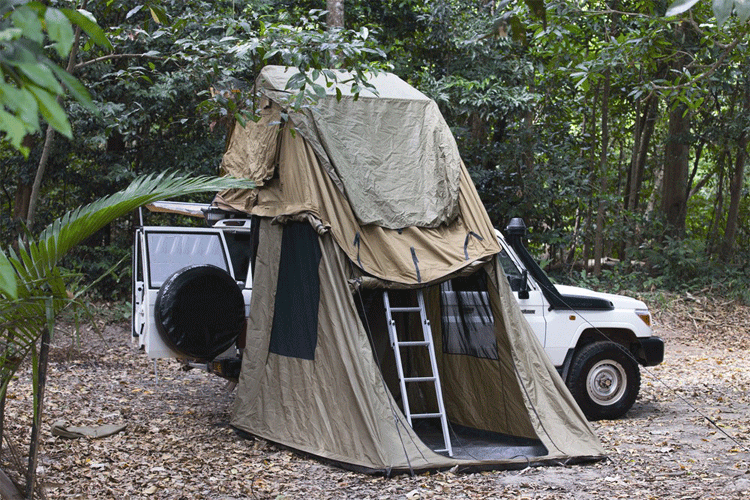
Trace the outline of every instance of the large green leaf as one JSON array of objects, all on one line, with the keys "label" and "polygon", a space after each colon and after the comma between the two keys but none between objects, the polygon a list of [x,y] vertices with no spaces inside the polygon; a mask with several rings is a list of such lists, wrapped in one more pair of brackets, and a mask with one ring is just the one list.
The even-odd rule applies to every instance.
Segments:
[{"label": "large green leaf", "polygon": [[40,87],[33,85],[29,85],[28,89],[35,97],[39,106],[39,110],[46,121],[57,131],[68,138],[72,138],[72,130],[66,114],[63,108],[57,101],[56,97]]},{"label": "large green leaf", "polygon": [[44,17],[49,37],[55,42],[54,47],[60,57],[64,57],[68,55],[72,47],[74,36],[70,21],[61,10],[53,8],[47,8]]},{"label": "large green leaf", "polygon": [[77,10],[71,9],[60,9],[63,14],[74,24],[80,27],[91,39],[94,43],[108,50],[114,50],[112,45],[99,25],[97,24],[95,19],[91,13],[81,9]]},{"label": "large green leaf", "polygon": [[36,63],[20,63],[15,66],[36,85],[43,88],[56,95],[62,94],[63,88],[55,77],[55,76],[51,68],[43,63],[38,62]]},{"label": "large green leaf", "polygon": [[39,129],[38,105],[36,100],[31,92],[26,89],[17,89],[13,88],[13,91],[8,94],[13,100],[13,106],[10,107],[16,110],[18,118],[27,124],[29,131],[33,131]]},{"label": "large green leaf", "polygon": [[149,8],[153,19],[156,23],[160,24],[169,25],[170,21],[169,17],[166,12],[163,8],[157,5],[150,5]]},{"label": "large green leaf", "polygon": [[23,36],[39,44],[42,44],[44,40],[44,36],[42,24],[36,12],[28,6],[22,6],[14,9],[11,15],[11,19],[14,25],[22,30]]},{"label": "large green leaf", "polygon": [[667,17],[678,15],[688,10],[700,0],[675,0],[668,8],[665,14],[666,18]]},{"label": "large green leaf", "polygon": [[713,10],[717,21],[717,25],[721,27],[731,15],[735,0],[713,0]]},{"label": "large green leaf", "polygon": [[741,22],[744,23],[750,18],[750,1],[746,0],[736,0],[734,6],[738,17]]},{"label": "large green leaf", "polygon": [[59,66],[51,65],[50,67],[57,77],[63,84],[74,98],[91,113],[98,115],[100,111],[93,103],[91,96],[86,88],[79,80]]},{"label": "large green leaf", "polygon": [[22,142],[27,133],[27,124],[12,114],[0,108],[0,132],[6,133],[5,138],[14,147],[20,151],[26,156],[28,155],[28,148],[22,147]]},{"label": "large green leaf", "polygon": [[0,252],[0,294],[5,295],[5,297],[12,299],[16,299],[18,295],[16,276],[14,269],[5,254]]},{"label": "large green leaf", "polygon": [[48,246],[47,240],[54,238],[56,246],[54,255],[49,255],[50,264],[55,263],[74,246],[90,236],[116,218],[129,213],[140,206],[167,198],[174,198],[195,193],[209,191],[218,191],[230,188],[250,188],[254,186],[251,181],[228,178],[198,177],[190,178],[171,173],[164,173],[157,175],[151,175],[137,179],[126,189],[68,213],[48,226],[40,235],[37,241]]}]

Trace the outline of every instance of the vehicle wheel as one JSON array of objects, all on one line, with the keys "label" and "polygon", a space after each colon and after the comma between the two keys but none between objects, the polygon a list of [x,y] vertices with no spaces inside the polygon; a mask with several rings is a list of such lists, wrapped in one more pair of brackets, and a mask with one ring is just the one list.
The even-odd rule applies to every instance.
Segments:
[{"label": "vehicle wheel", "polygon": [[612,342],[596,342],[585,346],[573,357],[567,385],[588,420],[613,419],[621,417],[633,406],[640,388],[640,373],[637,361],[621,346]]},{"label": "vehicle wheel", "polygon": [[188,358],[203,360],[211,360],[229,348],[245,329],[244,302],[242,292],[232,277],[222,269],[211,265],[195,265],[178,270],[165,281],[158,292],[155,304],[155,317],[157,329],[162,338],[169,347]]}]

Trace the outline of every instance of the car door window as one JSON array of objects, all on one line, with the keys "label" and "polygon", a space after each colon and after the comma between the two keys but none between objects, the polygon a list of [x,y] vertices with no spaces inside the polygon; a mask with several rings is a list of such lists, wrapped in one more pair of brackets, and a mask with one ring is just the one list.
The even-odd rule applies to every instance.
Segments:
[{"label": "car door window", "polygon": [[[251,233],[246,231],[241,232],[237,231],[227,231],[224,234],[233,268],[236,279],[242,281],[249,280],[248,273],[252,259],[253,245],[253,238]],[[245,283],[246,287],[250,287],[251,283]]]},{"label": "car door window", "polygon": [[229,271],[219,233],[189,233],[167,232],[148,232],[147,237],[147,250],[150,280],[150,288],[159,288],[170,275],[179,270],[190,265],[203,264],[208,264],[216,266],[228,272]]},{"label": "car door window", "polygon": [[512,291],[517,292],[522,288],[523,280],[523,276],[522,272],[504,248],[503,247],[498,255],[500,263],[511,287]]}]

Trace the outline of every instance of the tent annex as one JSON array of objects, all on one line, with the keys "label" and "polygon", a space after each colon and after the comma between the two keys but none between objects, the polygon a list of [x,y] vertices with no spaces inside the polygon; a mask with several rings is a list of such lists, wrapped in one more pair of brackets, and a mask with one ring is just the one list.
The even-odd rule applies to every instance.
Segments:
[{"label": "tent annex", "polygon": [[364,91],[357,100],[347,93],[338,101],[333,91],[314,106],[281,120],[292,69],[270,66],[263,69],[255,84],[262,97],[262,119],[234,127],[222,165],[225,174],[255,180],[257,190],[220,192],[214,205],[253,215],[257,232],[254,259],[254,290],[232,423],[235,428],[351,469],[386,474],[448,468],[469,469],[516,468],[536,464],[597,459],[605,456],[601,445],[520,312],[496,258],[500,249],[491,223],[457,151],[456,144],[435,103],[391,73],[370,78],[378,93]]}]

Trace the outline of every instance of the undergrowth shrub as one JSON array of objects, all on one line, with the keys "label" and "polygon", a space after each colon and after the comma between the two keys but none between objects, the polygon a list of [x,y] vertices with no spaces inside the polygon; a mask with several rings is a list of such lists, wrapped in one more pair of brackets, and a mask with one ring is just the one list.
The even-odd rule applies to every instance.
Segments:
[{"label": "undergrowth shrub", "polygon": [[604,269],[599,277],[586,270],[552,276],[558,282],[613,293],[645,293],[662,292],[704,294],[711,294],[750,304],[750,276],[747,263],[750,262],[750,255],[737,255],[729,265],[716,258],[709,253],[704,242],[696,239],[687,238],[683,240],[665,238],[664,242],[642,246],[631,262],[621,262],[610,269]]}]

